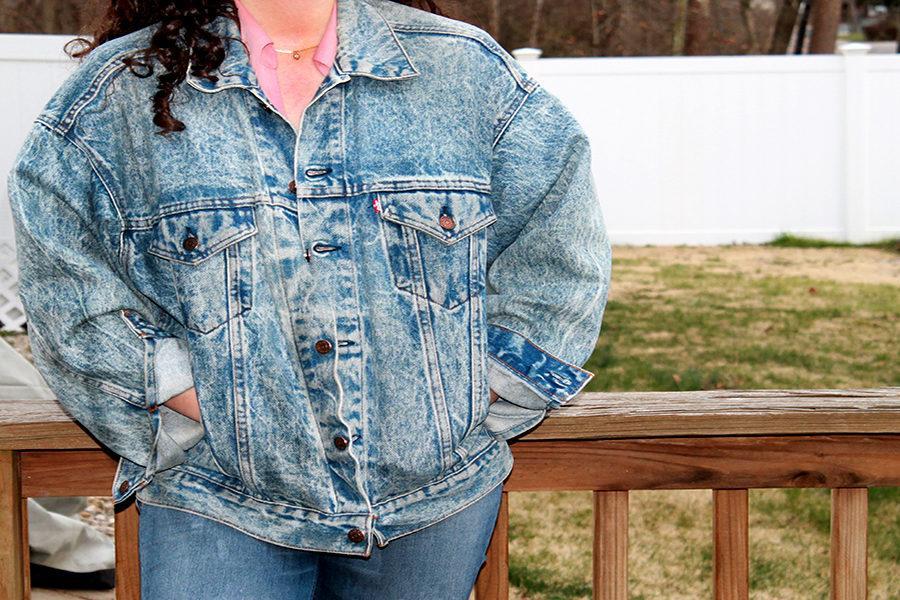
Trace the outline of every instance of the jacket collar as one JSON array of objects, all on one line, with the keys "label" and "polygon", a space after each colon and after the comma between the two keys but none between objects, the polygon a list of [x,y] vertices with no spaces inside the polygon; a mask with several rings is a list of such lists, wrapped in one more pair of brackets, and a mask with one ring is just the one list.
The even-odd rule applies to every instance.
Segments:
[{"label": "jacket collar", "polygon": [[[330,77],[340,80],[347,80],[351,76],[363,76],[381,80],[402,80],[420,75],[393,29],[380,12],[367,0],[335,0],[337,4],[337,27],[338,47]],[[189,69],[186,79],[189,84],[204,91],[212,91],[232,87],[258,87],[258,82],[250,64],[247,52],[241,41],[239,25],[228,17],[218,17],[209,28],[226,38],[226,55],[219,69],[218,80],[214,82],[191,75]]]}]

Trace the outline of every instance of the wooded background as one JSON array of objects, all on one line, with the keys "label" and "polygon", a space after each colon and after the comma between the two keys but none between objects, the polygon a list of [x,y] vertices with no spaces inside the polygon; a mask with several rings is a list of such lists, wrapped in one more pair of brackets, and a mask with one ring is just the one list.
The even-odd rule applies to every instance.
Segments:
[{"label": "wooded background", "polygon": [[[508,50],[526,46],[542,48],[544,56],[631,56],[781,54],[793,52],[830,53],[834,51],[839,23],[844,22],[859,39],[897,40],[900,29],[900,0],[552,0],[435,0],[443,12],[451,17],[470,22],[488,31]],[[67,0],[0,0],[0,32],[47,33],[90,33],[91,24],[106,2]]]}]

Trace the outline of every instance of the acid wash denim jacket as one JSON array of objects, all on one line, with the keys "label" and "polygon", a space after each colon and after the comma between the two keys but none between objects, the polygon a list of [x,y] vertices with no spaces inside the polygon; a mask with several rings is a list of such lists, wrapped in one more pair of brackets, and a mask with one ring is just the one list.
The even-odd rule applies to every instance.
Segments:
[{"label": "acid wash denim jacket", "polygon": [[[542,88],[484,29],[386,0],[339,0],[337,59],[295,128],[264,98],[233,21],[223,17],[210,26],[232,37],[215,81],[190,75],[177,88],[171,108],[187,129],[161,136],[151,119],[156,77],[137,77],[122,60],[148,43],[153,27],[107,42],[88,55],[40,113],[9,177],[23,302],[36,365],[64,408],[96,439],[120,457],[111,493],[117,505],[129,498],[203,515],[260,539],[293,548],[369,556],[373,548],[434,523],[472,504],[506,478],[514,463],[508,440],[532,428],[583,389],[594,374],[583,368],[598,339],[609,286],[611,251],[590,167],[590,148],[585,132],[557,97]],[[167,398],[195,386],[203,420],[198,422],[165,406]],[[491,387],[502,399],[490,404]]]}]

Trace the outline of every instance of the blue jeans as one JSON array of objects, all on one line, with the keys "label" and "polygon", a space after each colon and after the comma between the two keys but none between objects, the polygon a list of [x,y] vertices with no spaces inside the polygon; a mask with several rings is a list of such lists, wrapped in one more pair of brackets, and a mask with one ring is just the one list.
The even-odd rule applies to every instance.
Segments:
[{"label": "blue jeans", "polygon": [[467,600],[484,560],[498,514],[502,491],[501,484],[470,506],[428,527],[392,540],[383,549],[375,545],[369,558],[294,549],[265,542],[217,521],[179,510],[138,501],[141,592],[143,600],[217,599],[224,600]]}]

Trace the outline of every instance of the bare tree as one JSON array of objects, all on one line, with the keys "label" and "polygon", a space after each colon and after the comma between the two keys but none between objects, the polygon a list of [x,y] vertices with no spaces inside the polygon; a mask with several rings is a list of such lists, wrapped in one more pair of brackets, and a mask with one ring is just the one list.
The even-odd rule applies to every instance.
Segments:
[{"label": "bare tree", "polygon": [[812,5],[812,12],[811,17],[813,30],[808,52],[812,54],[831,54],[835,52],[838,27],[841,20],[841,0],[813,0]]},{"label": "bare tree", "polygon": [[538,43],[539,27],[543,10],[544,0],[535,0],[533,15],[531,32],[529,38],[529,45],[532,47],[538,47]]},{"label": "bare tree", "polygon": [[704,55],[709,54],[710,37],[710,33],[712,25],[711,21],[710,8],[711,0],[689,0],[688,9],[688,18],[686,28],[686,36],[684,53],[688,55]]},{"label": "bare tree", "polygon": [[778,12],[775,25],[768,49],[768,54],[777,54],[782,55],[787,53],[794,28],[796,27],[801,5],[801,0],[784,0]]},{"label": "bare tree", "polygon": [[685,39],[687,34],[688,12],[689,0],[676,0],[675,5],[675,20],[673,28],[673,34],[672,51],[673,55],[680,55],[684,54],[685,44]]},{"label": "bare tree", "polygon": [[495,39],[499,39],[501,34],[501,0],[490,0],[490,33]]},{"label": "bare tree", "polygon": [[591,43],[594,48],[598,49],[606,47],[610,39],[617,31],[621,21],[622,13],[621,0],[606,0],[604,3],[599,0],[590,0],[591,16],[591,32],[592,36]]},{"label": "bare tree", "polygon": [[749,53],[754,54],[759,52],[760,47],[757,33],[753,17],[752,5],[752,0],[740,0],[740,13],[741,19],[749,44]]}]

